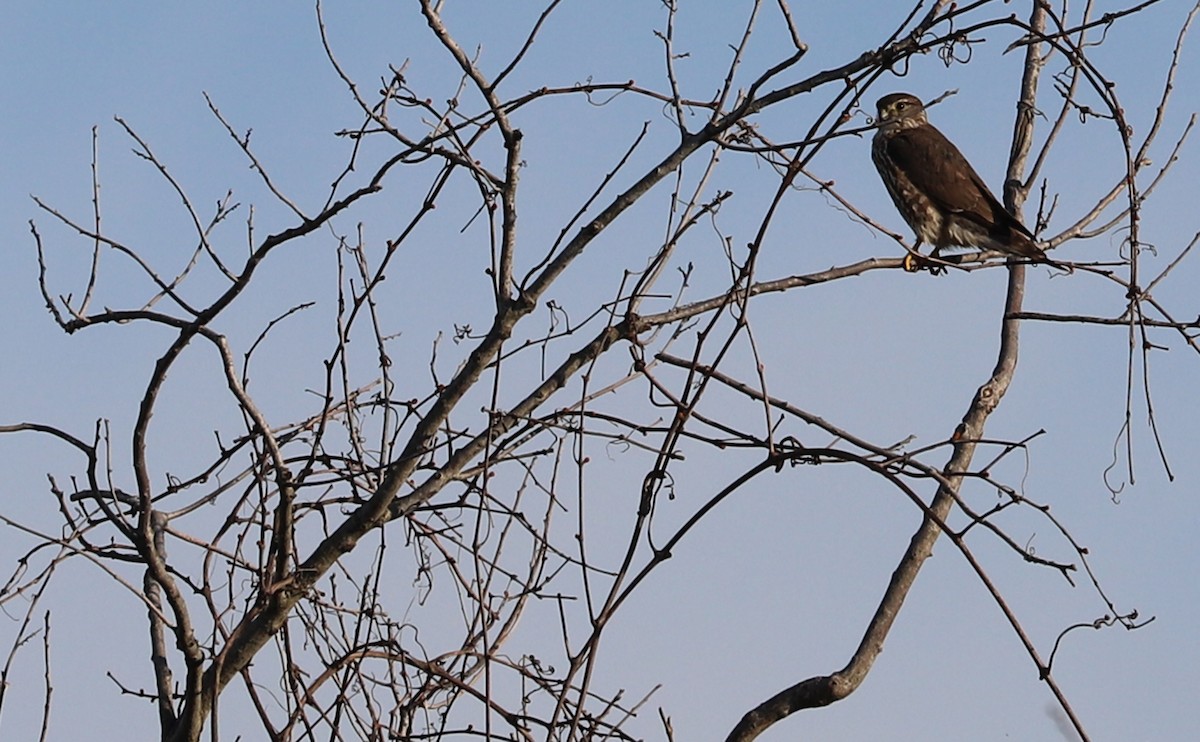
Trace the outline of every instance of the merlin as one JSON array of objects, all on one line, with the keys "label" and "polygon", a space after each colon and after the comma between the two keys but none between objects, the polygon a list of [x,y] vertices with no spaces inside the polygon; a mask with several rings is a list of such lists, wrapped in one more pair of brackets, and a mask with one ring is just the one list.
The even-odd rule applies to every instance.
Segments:
[{"label": "merlin", "polygon": [[[872,142],[872,159],[895,205],[918,239],[917,248],[923,242],[932,245],[931,257],[936,258],[942,248],[973,248],[997,251],[1038,261],[1047,261],[1046,254],[1035,244],[1033,234],[999,202],[959,150],[939,130],[929,123],[922,101],[909,93],[892,93],[877,102],[877,131]],[[905,259],[905,269],[916,270],[909,258]]]}]

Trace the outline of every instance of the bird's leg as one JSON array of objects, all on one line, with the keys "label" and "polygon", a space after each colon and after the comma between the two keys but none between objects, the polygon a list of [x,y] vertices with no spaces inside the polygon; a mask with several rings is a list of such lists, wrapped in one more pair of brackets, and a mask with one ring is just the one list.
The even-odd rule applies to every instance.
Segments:
[{"label": "bird's leg", "polygon": [[928,269],[932,275],[940,275],[947,272],[947,263],[938,258],[940,248],[935,247],[927,257],[919,252],[919,247],[924,243],[919,237],[916,243],[912,249],[905,247],[907,254],[903,261],[903,268],[906,272],[913,273]]},{"label": "bird's leg", "polygon": [[919,252],[919,248],[923,243],[919,236],[913,248],[909,248],[901,242],[902,246],[904,246],[907,252],[902,264],[905,271],[909,273],[914,273],[920,270],[925,260],[924,256]]}]

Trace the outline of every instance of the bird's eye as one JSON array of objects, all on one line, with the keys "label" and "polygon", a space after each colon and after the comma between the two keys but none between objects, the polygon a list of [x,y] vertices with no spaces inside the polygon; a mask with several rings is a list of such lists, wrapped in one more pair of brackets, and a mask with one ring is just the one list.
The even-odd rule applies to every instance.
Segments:
[{"label": "bird's eye", "polygon": [[897,110],[903,110],[908,107],[908,103],[905,101],[901,101],[896,104]]}]

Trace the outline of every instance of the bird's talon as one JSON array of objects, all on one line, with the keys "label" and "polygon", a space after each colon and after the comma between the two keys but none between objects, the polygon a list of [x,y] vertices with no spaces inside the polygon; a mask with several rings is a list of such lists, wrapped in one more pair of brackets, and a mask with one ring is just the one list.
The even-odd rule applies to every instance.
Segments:
[{"label": "bird's talon", "polygon": [[906,272],[911,273],[918,272],[921,268],[921,263],[915,255],[911,253],[905,255],[903,262],[903,268]]}]

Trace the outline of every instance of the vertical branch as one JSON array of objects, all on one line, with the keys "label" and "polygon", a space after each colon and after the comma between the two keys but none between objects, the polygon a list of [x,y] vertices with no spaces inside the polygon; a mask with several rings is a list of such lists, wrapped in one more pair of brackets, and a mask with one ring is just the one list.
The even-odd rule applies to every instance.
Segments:
[{"label": "vertical branch", "polygon": [[39,742],[45,742],[49,731],[52,703],[53,687],[51,677],[51,654],[50,650],[51,644],[50,635],[51,631],[50,612],[48,609],[44,614],[43,633],[43,665],[44,699]]},{"label": "vertical branch", "polygon": [[85,291],[78,310],[71,310],[77,317],[87,314],[96,284],[100,254],[102,243],[99,237],[101,230],[100,184],[98,170],[98,127],[92,126],[92,159],[91,168],[92,190],[93,220],[93,231],[96,236],[93,240],[93,250],[91,267]]},{"label": "vertical branch", "polygon": [[[843,669],[830,675],[810,678],[782,691],[747,713],[729,734],[726,742],[750,742],[774,723],[799,710],[823,706],[843,699],[855,691],[867,676],[921,568],[930,555],[956,500],[963,481],[962,473],[969,471],[978,441],[982,439],[986,421],[999,404],[1009,386],[1017,365],[1020,321],[1012,317],[1023,305],[1025,270],[1023,265],[1014,263],[1009,265],[1009,278],[1000,335],[1000,350],[990,378],[981,386],[952,437],[953,447],[950,458],[942,469],[943,479],[907,549],[896,569],[854,655]],[[1005,193],[1007,207],[1015,210],[1025,195],[1018,193],[1019,175],[1027,157],[1031,143],[1038,77],[1042,64],[1039,45],[1029,44],[1027,51]],[[1041,0],[1035,0],[1030,25],[1040,31],[1045,26],[1045,10]],[[1078,732],[1086,739],[1082,725],[1060,695],[1060,701]]]},{"label": "vertical branch", "polygon": [[[146,600],[151,607],[147,610],[150,635],[151,663],[153,667],[156,691],[155,701],[158,711],[160,725],[164,734],[173,728],[177,720],[175,709],[173,704],[174,684],[173,675],[169,663],[161,590],[150,569],[146,569],[143,579],[143,588]],[[165,542],[163,532],[165,525],[165,518],[159,513],[155,513],[153,530],[154,534],[155,548],[159,554],[165,554]]]},{"label": "vertical branch", "polygon": [[[494,118],[503,138],[506,151],[505,175],[500,191],[502,210],[502,222],[501,245],[497,283],[497,308],[502,308],[513,299],[513,266],[516,242],[516,195],[521,161],[520,156],[521,131],[514,128],[508,118],[504,105],[495,91],[494,84],[489,84],[479,67],[469,58],[452,36],[440,17],[438,9],[427,0],[421,0],[421,9],[429,26],[443,46],[450,52],[466,76],[470,78],[487,103],[490,113]],[[532,34],[527,44],[532,43]],[[519,54],[524,55],[524,48]]]},{"label": "vertical branch", "polygon": [[[1005,207],[1019,219],[1022,206],[1028,194],[1029,185],[1023,185],[1027,160],[1032,146],[1035,117],[1037,113],[1037,92],[1040,75],[1044,62],[1040,43],[1030,43],[1025,47],[1026,53],[1012,140],[1003,196]],[[1029,26],[1035,35],[1040,36],[1044,33],[1046,24],[1046,10],[1042,0],[1034,0]]]}]

